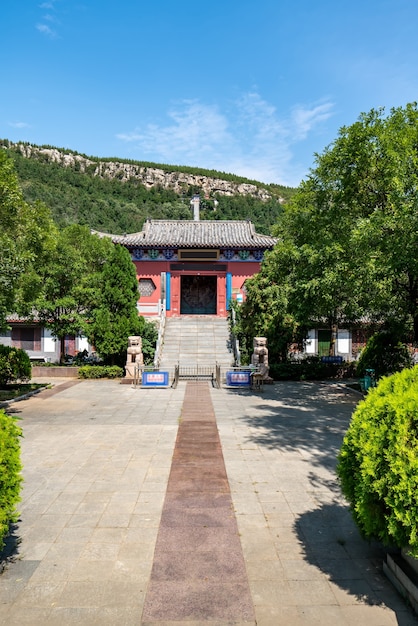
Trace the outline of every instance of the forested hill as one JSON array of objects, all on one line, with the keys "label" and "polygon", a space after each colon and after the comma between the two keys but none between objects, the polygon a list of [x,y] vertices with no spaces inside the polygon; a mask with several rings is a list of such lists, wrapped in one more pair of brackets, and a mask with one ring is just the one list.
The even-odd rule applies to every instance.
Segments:
[{"label": "forested hill", "polygon": [[146,218],[163,219],[193,219],[190,204],[191,196],[198,192],[201,196],[201,219],[250,219],[258,232],[268,234],[282,211],[282,206],[294,193],[295,189],[274,185],[267,185],[230,174],[183,166],[174,166],[111,158],[101,159],[80,154],[71,150],[0,140],[0,145],[14,160],[17,174],[26,200],[31,203],[37,200],[44,202],[51,210],[54,219],[60,227],[73,223],[85,224],[91,228],[116,234],[140,231]]}]

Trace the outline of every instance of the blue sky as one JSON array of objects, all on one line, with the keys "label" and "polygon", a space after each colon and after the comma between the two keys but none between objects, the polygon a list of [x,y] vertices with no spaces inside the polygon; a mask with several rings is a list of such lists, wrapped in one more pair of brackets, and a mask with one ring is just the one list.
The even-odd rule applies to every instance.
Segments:
[{"label": "blue sky", "polygon": [[314,164],[314,153],[320,153],[336,138],[340,127],[354,123],[362,111],[383,107],[387,110],[418,100],[417,0],[226,0],[196,1],[92,0],[3,0],[1,8],[1,67],[0,138],[63,147],[94,156],[115,157],[208,168],[238,174],[267,183],[297,186]]}]

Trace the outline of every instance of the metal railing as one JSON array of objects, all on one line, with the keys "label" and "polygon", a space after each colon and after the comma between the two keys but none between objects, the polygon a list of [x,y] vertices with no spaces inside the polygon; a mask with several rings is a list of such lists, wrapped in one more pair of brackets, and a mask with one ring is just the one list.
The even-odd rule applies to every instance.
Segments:
[{"label": "metal railing", "polygon": [[136,388],[142,385],[142,377],[144,372],[152,372],[159,371],[159,368],[157,368],[152,365],[145,366],[143,365],[135,365],[134,371],[134,375],[132,383],[135,389]]},{"label": "metal railing", "polygon": [[206,380],[211,382],[213,387],[220,388],[221,380],[221,370],[220,365],[216,363],[215,366],[206,366],[197,364],[195,365],[182,365],[179,363],[175,365],[172,387],[175,388],[180,380],[193,381],[191,380],[200,381]]},{"label": "metal railing", "polygon": [[250,365],[246,366],[237,366],[228,368],[228,372],[244,372],[250,374],[249,381],[249,386],[252,389],[257,389],[262,390],[265,382],[265,381],[260,375],[260,370],[258,366]]},{"label": "metal railing", "polygon": [[221,386],[221,366],[217,363],[216,362],[215,369],[215,376],[216,386],[219,390]]},{"label": "metal railing", "polygon": [[134,388],[136,388],[141,385],[142,381],[142,372],[144,371],[145,367],[146,366],[140,365],[135,365],[134,372],[133,384]]},{"label": "metal railing", "polygon": [[159,368],[161,359],[165,328],[166,318],[166,300],[159,300],[158,310],[159,308],[159,319],[158,336],[156,344],[156,348],[154,356],[154,368]]},{"label": "metal railing", "polygon": [[235,365],[239,367],[241,363],[241,356],[240,352],[239,341],[235,334],[234,330],[236,325],[236,313],[234,308],[231,308],[231,329],[230,331],[231,341],[234,357]]}]

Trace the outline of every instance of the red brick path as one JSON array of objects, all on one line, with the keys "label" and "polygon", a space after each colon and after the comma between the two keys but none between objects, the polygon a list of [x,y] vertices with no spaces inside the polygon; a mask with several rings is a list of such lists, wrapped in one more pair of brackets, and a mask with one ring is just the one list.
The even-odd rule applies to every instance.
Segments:
[{"label": "red brick path", "polygon": [[223,457],[219,436],[209,390],[208,383],[190,382],[187,385],[158,536],[156,546],[150,584],[147,593],[141,623],[188,621],[209,621],[225,624],[255,622],[254,612]]}]

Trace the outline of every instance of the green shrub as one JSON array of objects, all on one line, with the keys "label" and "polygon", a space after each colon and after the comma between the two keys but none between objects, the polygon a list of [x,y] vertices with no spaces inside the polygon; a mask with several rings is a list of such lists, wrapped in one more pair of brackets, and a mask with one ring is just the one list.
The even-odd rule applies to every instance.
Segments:
[{"label": "green shrub", "polygon": [[0,409],[0,550],[4,545],[4,538],[8,535],[10,524],[17,521],[18,514],[15,509],[16,504],[20,501],[20,488],[22,479],[21,475],[20,448],[19,438],[21,435],[21,430],[16,424],[16,420],[10,416],[6,415],[4,411]]},{"label": "green shrub", "polygon": [[158,335],[158,331],[154,323],[146,320],[145,321],[144,327],[141,333],[142,343],[142,351],[145,365],[150,365],[153,363]]},{"label": "green shrub", "polygon": [[25,381],[31,379],[31,363],[28,354],[22,349],[0,345],[0,385],[3,386],[10,382],[14,382],[18,380]]},{"label": "green shrub", "polygon": [[414,556],[418,558],[418,366],[381,379],[376,388],[370,390],[366,399],[360,402],[354,413],[339,454],[337,470],[343,492],[351,506],[354,519],[363,535],[369,539],[377,539],[390,546],[409,547]]},{"label": "green shrub", "polygon": [[388,331],[383,331],[372,336],[368,341],[364,349],[361,353],[357,366],[357,375],[364,376],[367,369],[375,369],[376,378],[386,375],[389,375],[408,367],[411,367],[411,358],[407,346],[399,341],[397,337]]},{"label": "green shrub", "polygon": [[320,380],[334,378],[339,378],[348,377],[353,375],[353,365],[348,363],[338,364],[322,362],[321,358],[317,356],[309,356],[299,360],[288,360],[278,363],[271,363],[269,375],[275,380]]},{"label": "green shrub", "polygon": [[113,366],[106,366],[105,369],[105,377],[108,378],[122,378],[124,375],[124,369],[121,367],[115,365]]},{"label": "green shrub", "polygon": [[277,363],[270,363],[269,370],[269,375],[275,380],[300,380],[301,372],[301,368],[299,362],[295,361],[288,361],[290,360]]},{"label": "green shrub", "polygon": [[116,366],[85,365],[79,368],[78,377],[84,379],[114,378],[122,378],[124,374],[123,368]]}]

